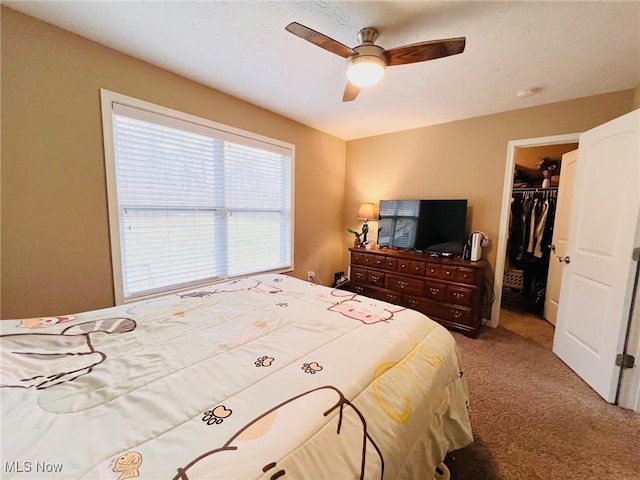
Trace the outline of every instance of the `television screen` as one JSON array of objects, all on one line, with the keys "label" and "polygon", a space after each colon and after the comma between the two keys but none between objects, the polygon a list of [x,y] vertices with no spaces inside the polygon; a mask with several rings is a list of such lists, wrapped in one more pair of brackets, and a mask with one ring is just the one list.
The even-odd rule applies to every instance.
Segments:
[{"label": "television screen", "polygon": [[467,200],[381,200],[379,206],[379,225],[378,244],[383,247],[391,247],[408,250],[414,250],[424,252],[461,254],[466,238],[466,222]]}]

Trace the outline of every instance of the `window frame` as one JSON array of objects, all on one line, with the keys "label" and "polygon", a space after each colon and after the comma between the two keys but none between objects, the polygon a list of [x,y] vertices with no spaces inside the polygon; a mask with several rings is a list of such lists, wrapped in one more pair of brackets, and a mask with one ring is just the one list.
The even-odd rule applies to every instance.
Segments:
[{"label": "window frame", "polygon": [[291,178],[290,193],[291,197],[290,244],[291,258],[289,267],[268,271],[278,273],[292,272],[294,268],[295,197],[295,145],[217,122],[104,89],[100,89],[102,117],[106,180],[113,283],[116,306],[186,290],[238,277],[230,276],[216,279],[198,280],[157,291],[142,293],[125,298],[122,259],[122,252],[116,170],[113,121],[114,105],[139,111],[135,118],[143,118],[146,113],[163,116],[169,126],[173,123],[177,128],[184,129],[184,122],[190,123],[193,128],[192,132],[210,134],[212,129],[216,131],[216,138],[253,147],[264,148],[267,144],[271,151],[289,155],[291,159]]}]

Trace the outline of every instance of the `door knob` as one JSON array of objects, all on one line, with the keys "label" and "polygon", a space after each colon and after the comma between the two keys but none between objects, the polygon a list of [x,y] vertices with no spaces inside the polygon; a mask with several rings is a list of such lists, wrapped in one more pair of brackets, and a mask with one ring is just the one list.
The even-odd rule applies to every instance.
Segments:
[{"label": "door knob", "polygon": [[551,250],[555,252],[556,248],[557,247],[553,244],[550,244],[549,247]]},{"label": "door knob", "polygon": [[557,258],[560,263],[564,262],[565,263],[569,264],[571,260],[569,256],[565,256],[565,257],[558,256]]}]

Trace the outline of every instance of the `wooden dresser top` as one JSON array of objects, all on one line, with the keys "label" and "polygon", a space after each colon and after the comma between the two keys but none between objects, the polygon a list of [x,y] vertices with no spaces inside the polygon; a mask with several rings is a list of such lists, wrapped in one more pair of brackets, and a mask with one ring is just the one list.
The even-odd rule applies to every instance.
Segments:
[{"label": "wooden dresser top", "polygon": [[360,248],[350,248],[349,250],[354,253],[382,255],[394,258],[436,263],[448,265],[464,266],[470,268],[482,269],[486,267],[487,263],[487,260],[473,261],[465,260],[461,258],[455,258],[439,256],[433,256],[429,253],[417,252],[388,248],[374,248],[370,249]]}]

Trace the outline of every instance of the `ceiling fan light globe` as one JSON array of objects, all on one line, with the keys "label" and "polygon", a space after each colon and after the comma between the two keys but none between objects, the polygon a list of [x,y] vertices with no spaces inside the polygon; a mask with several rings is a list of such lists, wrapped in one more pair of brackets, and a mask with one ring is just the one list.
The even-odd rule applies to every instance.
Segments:
[{"label": "ceiling fan light globe", "polygon": [[350,60],[347,67],[347,77],[350,83],[359,87],[366,87],[374,85],[380,82],[385,73],[386,67],[386,62],[382,59],[376,56],[370,55],[360,55]]}]

